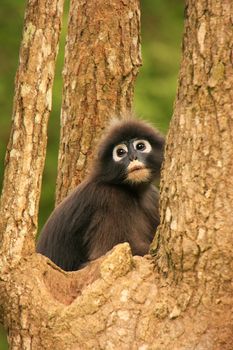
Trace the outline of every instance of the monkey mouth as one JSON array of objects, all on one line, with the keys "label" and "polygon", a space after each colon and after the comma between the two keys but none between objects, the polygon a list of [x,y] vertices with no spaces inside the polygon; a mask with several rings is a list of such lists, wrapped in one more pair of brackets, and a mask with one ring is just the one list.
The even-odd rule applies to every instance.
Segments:
[{"label": "monkey mouth", "polygon": [[147,182],[150,177],[150,173],[149,169],[146,168],[145,165],[137,160],[135,160],[131,162],[128,167],[127,181],[133,182],[134,183],[143,182]]},{"label": "monkey mouth", "polygon": [[130,174],[138,172],[147,169],[144,167],[140,166],[136,166],[134,167],[128,171],[128,174]]},{"label": "monkey mouth", "polygon": [[131,161],[127,169],[128,171],[128,173],[130,173],[140,170],[145,169],[145,167],[143,163],[137,160],[132,160],[134,161]]}]

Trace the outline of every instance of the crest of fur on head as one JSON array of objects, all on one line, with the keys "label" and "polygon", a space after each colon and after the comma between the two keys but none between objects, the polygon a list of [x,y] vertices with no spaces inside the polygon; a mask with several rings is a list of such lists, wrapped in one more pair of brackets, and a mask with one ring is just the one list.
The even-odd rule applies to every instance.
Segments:
[{"label": "crest of fur on head", "polygon": [[[110,143],[112,137],[112,144],[113,142],[117,137],[119,132],[121,135],[121,139],[126,134],[131,127],[135,127],[139,130],[143,127],[145,131],[146,131],[148,135],[156,134],[159,143],[160,141],[164,146],[164,137],[160,134],[158,130],[156,130],[153,124],[147,121],[142,120],[140,119],[136,119],[136,117],[130,114],[126,116],[125,116],[120,119],[115,116],[114,116],[109,120],[107,125],[99,142],[97,145],[97,149],[98,149],[101,155],[101,151],[105,146],[107,142]],[[125,132],[120,132],[125,128]],[[96,155],[97,157],[99,156],[98,151]],[[141,137],[143,137],[144,136],[142,132]],[[113,139],[112,136],[114,135],[115,136]]]}]

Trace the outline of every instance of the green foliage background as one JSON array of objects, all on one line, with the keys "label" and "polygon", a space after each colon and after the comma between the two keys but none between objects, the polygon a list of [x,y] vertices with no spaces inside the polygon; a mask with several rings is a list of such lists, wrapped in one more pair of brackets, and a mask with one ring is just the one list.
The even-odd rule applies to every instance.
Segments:
[{"label": "green foliage background", "polygon": [[[143,66],[137,79],[135,93],[135,107],[136,114],[145,119],[152,121],[162,132],[166,133],[172,113],[173,102],[175,97],[181,50],[181,43],[183,24],[184,0],[141,0],[142,18],[142,44]],[[14,90],[14,78],[18,62],[18,54],[22,33],[23,19],[26,2],[17,0],[1,0],[0,23],[0,109],[1,113],[0,122],[0,189],[2,184],[4,165],[4,156],[10,132],[12,105]],[[39,227],[43,225],[54,205],[54,201],[59,133],[59,125],[62,83],[61,74],[63,60],[65,36],[67,22],[68,4],[67,0],[65,10],[60,50],[58,58],[54,85],[53,106],[49,124],[48,147],[46,163],[43,179],[43,185],[40,208]],[[0,350],[8,349],[4,332],[0,327]]]}]

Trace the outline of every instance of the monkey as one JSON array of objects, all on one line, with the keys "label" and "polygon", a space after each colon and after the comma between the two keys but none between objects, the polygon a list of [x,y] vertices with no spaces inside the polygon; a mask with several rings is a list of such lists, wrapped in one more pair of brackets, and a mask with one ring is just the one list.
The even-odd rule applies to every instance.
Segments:
[{"label": "monkey", "polygon": [[148,123],[131,117],[124,120],[119,120],[110,126],[98,147],[91,171],[85,180],[74,189],[55,209],[50,216],[41,233],[37,244],[36,251],[46,256],[65,271],[73,271],[83,268],[90,262],[105,254],[119,243],[128,242],[134,255],[142,256],[148,253],[150,245],[155,234],[156,229],[159,224],[159,191],[152,183],[160,174],[160,170],[163,159],[164,137]]}]

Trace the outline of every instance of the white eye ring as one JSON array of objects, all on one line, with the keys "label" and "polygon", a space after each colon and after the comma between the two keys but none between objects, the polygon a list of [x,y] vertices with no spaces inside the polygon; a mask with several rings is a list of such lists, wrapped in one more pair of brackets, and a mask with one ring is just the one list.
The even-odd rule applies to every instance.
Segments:
[{"label": "white eye ring", "polygon": [[128,154],[128,149],[126,145],[124,144],[118,144],[118,145],[114,147],[113,152],[113,157],[114,161],[118,162],[119,161],[123,158]]},{"label": "white eye ring", "polygon": [[[147,153],[151,152],[152,148],[150,144],[147,140],[141,139],[137,140],[136,139],[133,143],[133,146],[135,150],[143,153]],[[145,147],[140,147],[142,145]]]}]

